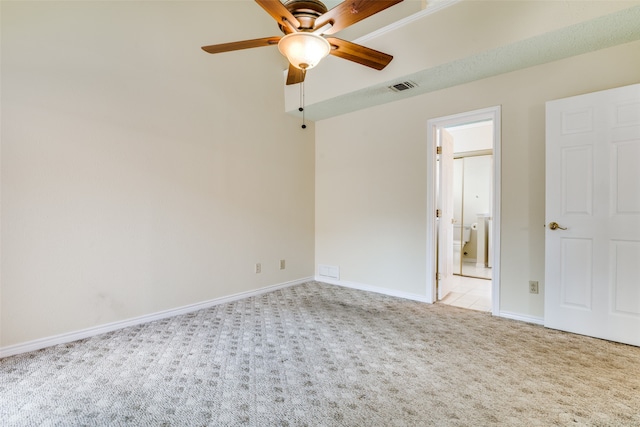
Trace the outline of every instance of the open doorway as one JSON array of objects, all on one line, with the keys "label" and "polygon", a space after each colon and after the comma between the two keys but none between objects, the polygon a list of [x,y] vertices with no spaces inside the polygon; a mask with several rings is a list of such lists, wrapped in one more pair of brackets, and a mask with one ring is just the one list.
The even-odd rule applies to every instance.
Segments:
[{"label": "open doorway", "polygon": [[443,128],[451,134],[453,142],[453,270],[454,275],[490,280],[492,276],[492,220],[493,172],[493,120],[478,121]]},{"label": "open doorway", "polygon": [[499,184],[500,134],[500,106],[486,109],[428,120],[428,163],[432,172],[428,185],[428,199],[437,208],[428,210],[428,277],[434,278],[430,282],[432,302],[441,301],[464,307],[491,311],[496,314],[499,309],[499,227],[500,188]]}]

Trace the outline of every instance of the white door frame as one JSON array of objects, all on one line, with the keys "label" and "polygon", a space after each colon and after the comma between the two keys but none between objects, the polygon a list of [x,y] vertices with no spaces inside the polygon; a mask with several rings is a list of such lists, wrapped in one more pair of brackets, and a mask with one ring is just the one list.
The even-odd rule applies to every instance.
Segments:
[{"label": "white door frame", "polygon": [[436,140],[440,149],[438,156],[438,181],[436,185],[438,190],[436,207],[440,212],[440,217],[436,220],[437,230],[436,244],[437,248],[437,299],[441,300],[450,292],[453,286],[453,251],[453,246],[454,190],[453,186],[454,176],[454,137],[445,129],[440,129]]},{"label": "white door frame", "polygon": [[427,254],[427,296],[431,303],[437,301],[436,291],[437,287],[436,273],[437,269],[437,250],[436,246],[437,226],[436,216],[437,196],[437,157],[436,152],[437,136],[437,129],[446,127],[479,121],[492,120],[494,128],[493,139],[493,199],[492,216],[493,220],[492,235],[492,314],[499,315],[500,287],[500,233],[501,179],[500,175],[501,167],[500,163],[501,155],[501,106],[496,106],[427,120],[427,228]]}]

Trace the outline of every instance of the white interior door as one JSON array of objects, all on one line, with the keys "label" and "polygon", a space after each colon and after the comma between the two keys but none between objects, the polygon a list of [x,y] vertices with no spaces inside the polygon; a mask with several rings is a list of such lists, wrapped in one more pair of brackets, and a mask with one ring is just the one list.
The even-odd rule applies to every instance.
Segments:
[{"label": "white interior door", "polygon": [[440,129],[439,141],[440,153],[438,157],[439,181],[439,194],[438,201],[440,216],[438,220],[438,293],[437,297],[440,301],[450,292],[453,286],[453,221],[454,217],[453,188],[453,138],[451,134],[444,129]]},{"label": "white interior door", "polygon": [[552,328],[640,346],[640,84],[548,102],[546,106],[546,195],[545,284],[545,326]]}]

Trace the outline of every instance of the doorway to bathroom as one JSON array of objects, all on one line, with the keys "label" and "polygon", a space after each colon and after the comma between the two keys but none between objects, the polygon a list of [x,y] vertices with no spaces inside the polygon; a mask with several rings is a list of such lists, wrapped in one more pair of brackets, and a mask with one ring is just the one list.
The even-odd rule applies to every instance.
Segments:
[{"label": "doorway to bathroom", "polygon": [[453,275],[491,280],[492,272],[491,250],[492,246],[491,232],[492,226],[492,198],[493,132],[493,122],[488,120],[443,128],[453,137],[453,259]]},{"label": "doorway to bathroom", "polygon": [[428,255],[429,277],[434,277],[431,293],[434,302],[438,301],[447,304],[497,313],[499,309],[499,194],[500,106],[486,109],[428,120],[428,151],[432,174],[428,190],[428,198],[434,202],[435,212],[429,212],[427,241],[429,242]]}]

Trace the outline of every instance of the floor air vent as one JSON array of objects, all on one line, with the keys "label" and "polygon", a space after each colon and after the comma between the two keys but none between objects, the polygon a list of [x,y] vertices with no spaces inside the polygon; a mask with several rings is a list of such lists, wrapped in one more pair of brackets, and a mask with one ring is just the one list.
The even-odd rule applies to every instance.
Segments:
[{"label": "floor air vent", "polygon": [[339,280],[340,276],[339,271],[339,266],[319,265],[318,266],[318,277],[323,278]]},{"label": "floor air vent", "polygon": [[417,84],[413,82],[409,81],[403,81],[405,82],[398,83],[388,87],[390,89],[395,92],[399,92],[411,89],[417,86]]}]

